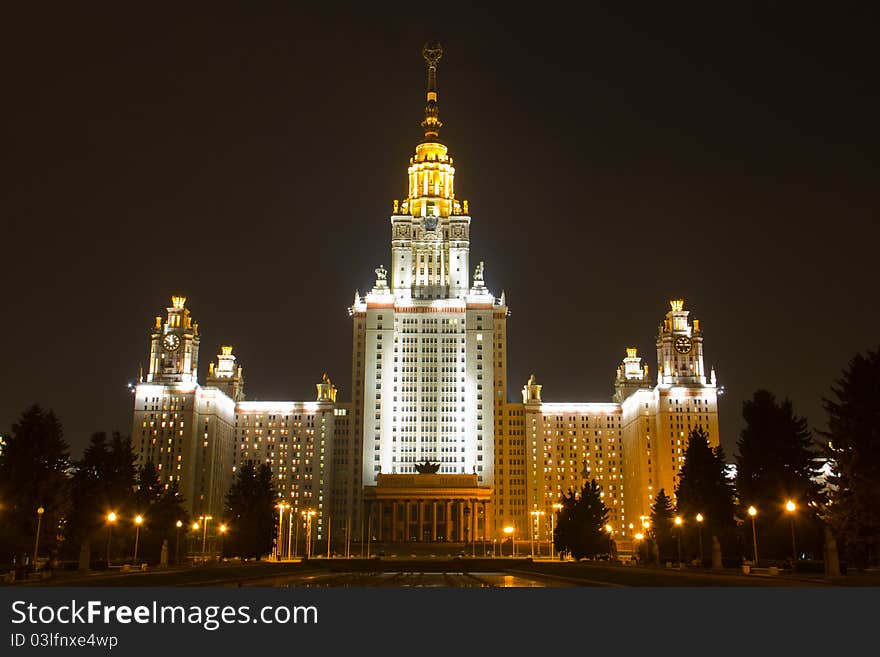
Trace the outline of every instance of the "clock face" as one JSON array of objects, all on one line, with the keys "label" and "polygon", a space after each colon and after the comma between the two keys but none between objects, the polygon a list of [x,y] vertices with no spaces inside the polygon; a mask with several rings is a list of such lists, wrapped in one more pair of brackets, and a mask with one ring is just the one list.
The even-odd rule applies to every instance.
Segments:
[{"label": "clock face", "polygon": [[678,353],[683,354],[691,353],[690,352],[692,349],[692,343],[691,339],[686,336],[681,336],[676,338],[674,342],[674,347]]},{"label": "clock face", "polygon": [[163,344],[166,350],[171,351],[177,350],[180,344],[180,338],[175,334],[169,334],[164,337]]}]

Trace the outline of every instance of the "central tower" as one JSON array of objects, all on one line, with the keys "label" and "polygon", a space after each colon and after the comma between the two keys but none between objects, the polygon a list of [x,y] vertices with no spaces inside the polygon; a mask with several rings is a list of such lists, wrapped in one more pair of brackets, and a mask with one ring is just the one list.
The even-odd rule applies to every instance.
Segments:
[{"label": "central tower", "polygon": [[407,195],[402,201],[394,200],[391,218],[391,260],[388,269],[379,265],[374,286],[363,296],[358,292],[350,309],[353,320],[353,437],[349,462],[360,465],[355,489],[376,485],[379,474],[416,474],[416,465],[428,461],[439,464],[440,474],[476,474],[480,485],[492,486],[494,475],[494,414],[506,398],[506,304],[503,292],[498,299],[486,288],[482,261],[470,275],[468,202],[456,199],[453,161],[441,140],[436,69],[444,51],[440,44],[426,44],[422,51],[428,76],[423,136],[409,161]]}]

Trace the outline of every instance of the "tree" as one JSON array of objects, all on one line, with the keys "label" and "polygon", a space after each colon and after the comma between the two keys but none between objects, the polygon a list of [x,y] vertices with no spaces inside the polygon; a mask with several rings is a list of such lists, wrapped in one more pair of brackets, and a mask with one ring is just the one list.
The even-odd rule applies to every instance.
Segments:
[{"label": "tree", "polygon": [[569,551],[576,560],[609,552],[611,548],[609,536],[605,529],[609,512],[601,498],[601,491],[595,479],[583,485],[579,492],[571,489],[561,498],[563,508],[559,511],[554,532],[554,548],[556,552]]},{"label": "tree", "polygon": [[[818,455],[805,419],[795,415],[790,400],[777,402],[773,394],[765,390],[758,390],[751,399],[743,403],[743,415],[746,425],[738,439],[737,472],[736,483],[742,517],[746,517],[743,510],[753,504],[759,511],[761,520],[758,524],[759,542],[764,553],[780,558],[791,555],[791,536],[789,522],[796,518],[797,533],[801,535],[800,545],[803,550],[817,552],[821,547],[821,525],[818,520],[818,509],[822,501],[821,487],[814,478],[819,474]],[[784,505],[789,498],[797,504],[796,516],[785,518]]]},{"label": "tree", "polygon": [[674,538],[672,532],[674,509],[673,503],[670,497],[666,495],[665,489],[660,489],[651,508],[651,521],[650,530],[652,539],[656,546],[658,558],[661,563],[671,559],[676,550]]},{"label": "tree", "polygon": [[[703,520],[702,524],[710,541],[712,536],[717,536],[721,542],[732,545],[734,541],[733,530],[736,526],[735,515],[734,490],[732,483],[727,477],[724,451],[722,447],[711,448],[708,441],[708,434],[701,428],[691,430],[676,491],[677,512],[683,517],[688,525],[695,523],[696,514],[702,514]],[[687,541],[691,552],[696,553],[699,549],[698,536],[692,531],[687,531]]]},{"label": "tree", "polygon": [[827,508],[827,517],[832,527],[843,541],[844,553],[849,561],[859,568],[880,561],[880,351],[868,351],[866,355],[857,354],[831,389],[834,399],[823,398],[823,405],[828,415],[828,430],[820,434],[826,439],[825,454],[829,458],[830,473],[828,480],[829,504]]},{"label": "tree", "polygon": [[[117,514],[116,524],[121,527],[130,525],[133,519],[135,475],[134,457],[128,438],[114,431],[109,441],[105,432],[97,432],[92,435],[81,460],[76,462],[71,485],[71,510],[66,525],[69,546],[68,557],[75,557],[84,545],[88,545],[90,554],[103,560],[109,550],[111,556],[121,554],[129,541],[129,532],[115,530],[111,533],[107,529],[107,514],[112,511]],[[108,545],[108,539],[112,539],[112,544]]]},{"label": "tree", "polygon": [[37,404],[26,409],[12,426],[10,434],[0,455],[0,499],[3,505],[0,527],[0,563],[20,563],[33,555],[38,519],[38,507],[44,509],[40,526],[40,554],[44,556],[55,553],[59,546],[63,520],[68,507],[68,489],[69,447],[64,438],[61,424],[52,411],[45,411]]},{"label": "tree", "polygon": [[267,464],[261,464],[257,469],[251,464],[245,464],[239,470],[226,498],[227,515],[230,520],[230,533],[224,542],[224,554],[247,558],[254,557],[259,559],[263,555],[271,552],[276,533],[275,506],[277,499],[272,478],[271,467]]}]

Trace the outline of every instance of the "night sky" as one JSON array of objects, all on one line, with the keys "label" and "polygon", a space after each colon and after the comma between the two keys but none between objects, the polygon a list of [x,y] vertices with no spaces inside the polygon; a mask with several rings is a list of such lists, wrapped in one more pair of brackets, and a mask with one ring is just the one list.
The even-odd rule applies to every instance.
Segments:
[{"label": "night sky", "polygon": [[408,3],[350,9],[291,2],[204,5],[58,3],[4,12],[3,182],[0,203],[3,230],[2,431],[33,401],[57,411],[76,457],[94,430],[131,430],[131,396],[126,387],[148,357],[148,330],[175,293],[184,294],[202,332],[200,379],[222,343],[232,343],[245,372],[248,399],[311,399],[324,370],[350,399],[351,324],[346,308],[374,281],[374,268],[389,261],[391,201],[406,194],[406,165],[421,135],[425,80],[421,45],[439,39],[447,49],[438,69],[442,137],[455,160],[457,197],[470,202],[472,264],[484,259],[487,286],[509,301],[509,389],[514,400],[529,374],[536,373],[547,401],[611,401],[613,376],[627,346],[637,346],[656,375],[654,336],[672,296],[682,296],[705,331],[705,355],[727,391],[721,403],[722,442],[733,456],[743,400],[760,386],[789,397],[814,428],[825,426],[820,399],[854,353],[880,345],[878,292],[878,14],[869,6],[851,10],[838,3],[716,9],[682,3],[646,3],[641,9],[587,8],[572,14],[550,4],[457,9],[446,3]]}]

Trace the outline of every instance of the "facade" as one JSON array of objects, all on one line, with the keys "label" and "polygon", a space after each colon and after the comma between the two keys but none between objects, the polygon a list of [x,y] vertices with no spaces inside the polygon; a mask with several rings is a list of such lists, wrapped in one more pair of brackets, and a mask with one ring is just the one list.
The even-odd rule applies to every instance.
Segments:
[{"label": "facade", "polygon": [[407,197],[393,201],[390,219],[390,262],[377,268],[374,286],[363,294],[357,291],[349,310],[353,325],[351,402],[336,402],[337,390],[325,374],[314,401],[245,401],[243,372],[229,346],[223,346],[202,387],[197,381],[199,331],[181,297],[174,297],[164,320],[158,316],[150,335],[150,368],[135,389],[133,444],[140,463],[155,462],[164,484],[178,484],[193,515],[222,513],[223,498],[237,468],[246,463],[267,463],[272,467],[279,496],[297,514],[315,510],[318,539],[332,519],[354,541],[369,535],[380,540],[453,540],[500,535],[501,528],[513,524],[517,536],[548,540],[553,506],[564,493],[596,478],[618,541],[633,534],[661,488],[672,496],[691,428],[704,427],[713,446],[719,445],[716,374],[704,366],[703,335],[698,319],[691,321],[682,299],[673,299],[656,335],[657,373],[654,381],[634,348],[629,348],[615,375],[613,399],[569,404],[544,401],[541,386],[533,375],[522,389],[522,401],[507,399],[507,305],[504,291],[497,298],[485,285],[483,262],[470,270],[469,203],[456,197],[453,160],[441,139],[436,72],[442,49],[425,46],[428,80],[423,135],[407,165]]}]

